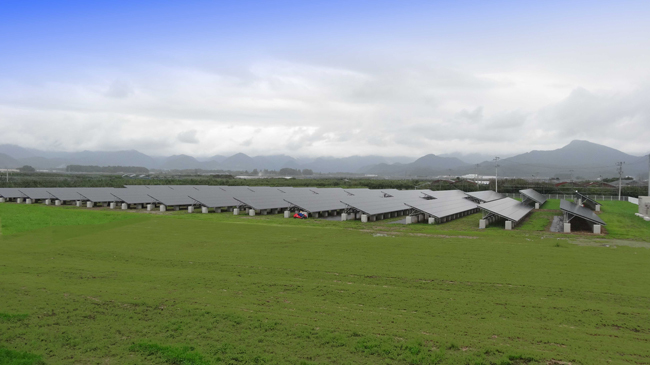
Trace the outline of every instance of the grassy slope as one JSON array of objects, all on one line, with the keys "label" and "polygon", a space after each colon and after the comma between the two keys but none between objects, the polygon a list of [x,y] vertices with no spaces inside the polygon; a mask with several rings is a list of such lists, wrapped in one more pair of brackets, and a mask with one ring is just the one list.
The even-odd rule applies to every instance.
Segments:
[{"label": "grassy slope", "polygon": [[[650,327],[647,265],[650,250],[642,248],[580,247],[528,230],[506,232],[497,227],[481,232],[476,229],[477,215],[439,226],[378,224],[364,225],[357,222],[300,221],[271,217],[235,217],[228,215],[178,215],[119,220],[93,226],[50,227],[27,233],[6,235],[0,240],[0,314],[0,343],[12,350],[41,354],[49,364],[86,363],[174,363],[197,364],[224,363],[445,363],[454,364],[523,363],[516,358],[530,358],[532,364],[554,359],[584,364],[650,362]],[[616,232],[617,207],[607,204],[604,210],[611,215],[608,230]],[[4,223],[15,204],[1,211]],[[98,213],[78,209],[77,214],[88,215]],[[131,213],[114,212],[122,217],[134,217]],[[100,223],[94,216],[85,222]],[[390,235],[374,237],[379,231]]]}]

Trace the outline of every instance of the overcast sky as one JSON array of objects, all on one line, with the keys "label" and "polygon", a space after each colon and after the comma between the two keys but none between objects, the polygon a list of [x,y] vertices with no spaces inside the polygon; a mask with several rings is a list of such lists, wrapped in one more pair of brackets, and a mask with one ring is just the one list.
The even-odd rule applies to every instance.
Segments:
[{"label": "overcast sky", "polygon": [[509,155],[536,149],[556,149],[575,139],[584,139],[639,155],[650,153],[650,1],[538,1],[259,1],[0,1],[0,142],[42,149],[71,151],[135,149],[153,155],[188,154],[198,156],[243,152],[251,155],[284,153],[293,156],[403,155],[410,156],[459,152]]}]

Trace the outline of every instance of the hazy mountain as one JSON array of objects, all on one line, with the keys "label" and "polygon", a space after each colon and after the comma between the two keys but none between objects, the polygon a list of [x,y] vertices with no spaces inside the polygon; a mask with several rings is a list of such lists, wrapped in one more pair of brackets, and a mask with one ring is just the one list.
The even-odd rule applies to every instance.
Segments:
[{"label": "hazy mountain", "polygon": [[[109,152],[102,151],[62,152],[43,151],[8,144],[0,146],[0,168],[7,167],[13,168],[25,165],[30,165],[38,169],[60,168],[70,164],[106,166],[140,166],[149,168],[176,169],[196,169],[241,171],[259,169],[278,170],[285,167],[297,169],[311,169],[315,172],[328,173],[361,173],[391,176],[439,176],[451,174],[458,176],[477,173],[486,176],[495,176],[495,165],[491,157],[477,165],[474,161],[479,155],[461,155],[466,158],[471,156],[468,163],[457,156],[427,155],[416,160],[408,157],[355,156],[343,158],[327,157],[312,158],[308,157],[294,158],[286,155],[250,156],[240,153],[228,157],[219,155],[200,159],[185,155],[179,155],[167,157],[152,157],[134,150]],[[585,141],[576,140],[564,147],[548,151],[533,151],[500,160],[499,175],[509,177],[552,177],[559,176],[563,178],[577,177],[592,178],[617,176],[615,163],[620,161],[625,162],[624,169],[625,175],[631,176],[648,175],[648,158],[630,155],[609,147]]]},{"label": "hazy mountain", "polygon": [[365,173],[370,174],[400,176],[425,176],[444,175],[449,174],[449,169],[453,170],[468,166],[468,164],[454,157],[443,157],[430,154],[422,157],[409,164],[381,164],[364,169]]},{"label": "hazy mountain", "polygon": [[[556,150],[544,151],[533,151],[500,160],[499,175],[504,176],[529,177],[534,176],[549,177],[560,176],[564,178],[576,177],[592,178],[617,176],[616,168],[616,162],[626,162],[623,167],[625,175],[635,176],[648,170],[647,158],[630,155],[609,147],[586,141],[575,140],[565,146]],[[491,161],[484,161],[479,169],[479,174],[495,175],[495,163]],[[476,169],[466,170],[473,173]]]},{"label": "hazy mountain", "polygon": [[15,168],[23,166],[24,165],[21,165],[19,161],[11,156],[8,155],[3,153],[0,153],[0,168]]},{"label": "hazy mountain", "polygon": [[[442,154],[441,153],[440,157],[455,157],[466,163],[471,164],[476,164],[491,160],[495,157],[487,154],[475,153],[464,154],[457,152],[454,153]],[[512,156],[513,155],[507,155],[505,156],[500,156],[504,158]]]},{"label": "hazy mountain", "polygon": [[0,154],[4,154],[12,157],[15,159],[26,158],[31,157],[38,156],[38,154],[33,152],[33,150],[10,144],[0,145]]},{"label": "hazy mountain", "polygon": [[224,170],[243,171],[251,171],[255,169],[264,169],[259,163],[249,156],[242,153],[238,153],[234,155],[227,158],[220,163],[220,165]]},{"label": "hazy mountain", "polygon": [[296,166],[297,164],[296,160],[292,157],[285,155],[272,155],[270,156],[257,156],[253,158],[259,166],[263,166],[263,169],[276,170],[286,167]]},{"label": "hazy mountain", "polygon": [[313,161],[304,165],[303,168],[311,169],[315,172],[331,173],[342,172],[348,173],[357,172],[361,172],[371,166],[379,164],[384,164],[389,162],[388,158],[381,156],[352,156],[344,158],[324,157],[317,158]]},{"label": "hazy mountain", "polygon": [[175,155],[167,158],[161,167],[162,169],[173,170],[194,169],[198,169],[203,167],[203,163],[199,161],[193,157],[185,155]]}]

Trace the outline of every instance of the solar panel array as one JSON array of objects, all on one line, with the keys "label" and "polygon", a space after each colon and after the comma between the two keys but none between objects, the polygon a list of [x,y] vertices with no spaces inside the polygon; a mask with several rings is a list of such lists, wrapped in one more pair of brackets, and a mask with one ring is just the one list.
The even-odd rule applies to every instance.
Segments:
[{"label": "solar panel array", "polygon": [[502,199],[480,204],[479,208],[483,210],[496,215],[507,220],[518,222],[530,213],[534,208],[514,199],[507,197]]},{"label": "solar panel array", "polygon": [[454,215],[472,211],[478,208],[478,204],[468,199],[461,198],[463,199],[445,199],[423,200],[425,199],[413,200],[405,203],[405,204],[424,213],[426,213],[438,219],[449,217]]},{"label": "solar panel array", "polygon": [[592,211],[588,209],[571,202],[567,201],[563,199],[560,203],[560,209],[565,213],[581,218],[590,222],[594,224],[602,225],[606,225],[605,222]]},{"label": "solar panel array", "polygon": [[547,201],[546,197],[533,189],[523,189],[525,190],[520,190],[520,192],[524,197],[529,199],[537,203],[541,206],[542,205]]},{"label": "solar panel array", "polygon": [[505,198],[505,195],[489,190],[485,191],[471,192],[465,193],[468,195],[472,198],[482,203],[485,203],[494,201],[499,200]]}]

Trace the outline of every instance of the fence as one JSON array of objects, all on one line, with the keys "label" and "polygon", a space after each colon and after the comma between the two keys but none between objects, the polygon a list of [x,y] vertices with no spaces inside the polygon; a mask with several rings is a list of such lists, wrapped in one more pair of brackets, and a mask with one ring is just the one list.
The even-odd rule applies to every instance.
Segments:
[{"label": "fence", "polygon": [[[584,195],[597,201],[618,201],[619,197],[618,196],[598,195]],[[541,194],[548,199],[557,199],[574,200],[574,195],[572,194]],[[628,201],[638,205],[638,199],[626,196],[621,196],[620,201]],[[517,193],[504,193],[502,194],[508,197],[521,199],[521,194]]]}]

